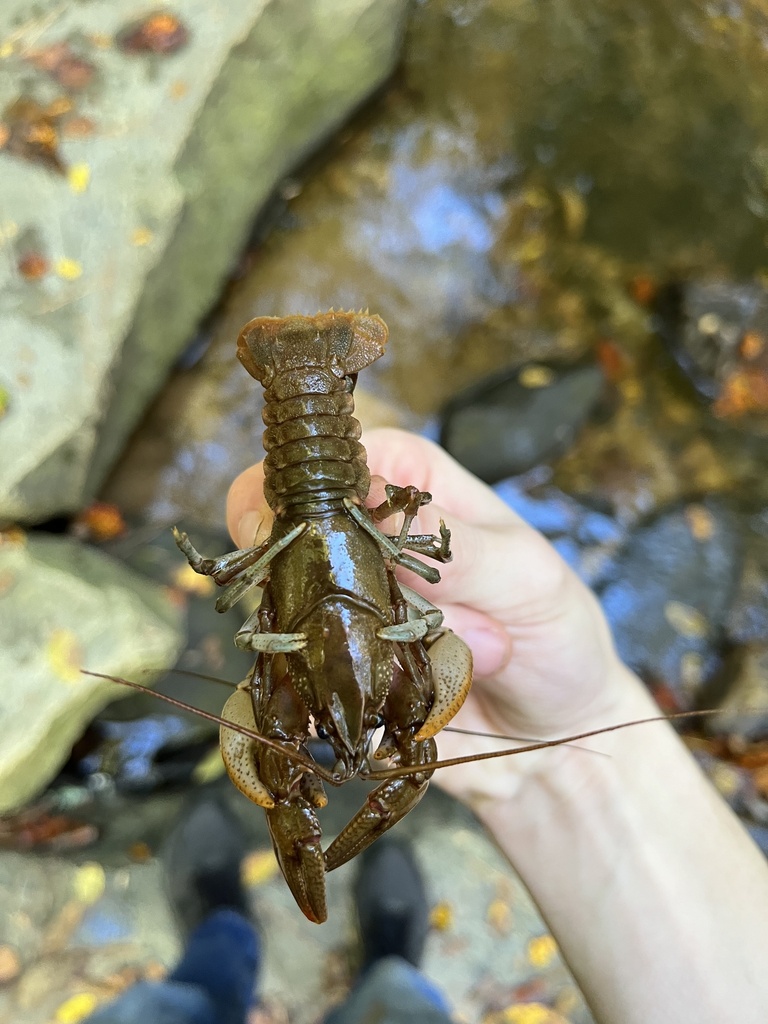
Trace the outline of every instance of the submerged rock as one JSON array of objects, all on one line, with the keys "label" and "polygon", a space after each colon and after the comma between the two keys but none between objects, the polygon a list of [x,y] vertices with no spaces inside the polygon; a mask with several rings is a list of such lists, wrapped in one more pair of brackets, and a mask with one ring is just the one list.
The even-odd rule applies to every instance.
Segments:
[{"label": "submerged rock", "polygon": [[159,672],[172,665],[182,644],[180,610],[160,587],[135,575],[104,554],[66,538],[40,535],[25,537],[19,533],[0,544],[0,716],[4,736],[0,751],[0,812],[18,807],[40,790],[54,776],[69,755],[73,743],[96,712],[108,702],[130,690],[80,673],[81,669],[136,678]]},{"label": "submerged rock", "polygon": [[768,738],[768,644],[742,648],[733,655],[728,673],[732,678],[725,697],[721,702],[719,713],[706,721],[706,730],[715,735],[735,736],[742,742],[763,740]]},{"label": "submerged rock", "polygon": [[727,622],[728,639],[737,645],[768,644],[768,533],[764,532],[768,521],[765,515],[749,517],[748,523],[754,528],[745,531],[745,554],[743,570],[736,595]]},{"label": "submerged rock", "polygon": [[[216,297],[255,215],[279,179],[391,72],[398,51],[405,0],[326,0],[300,5],[249,0],[211,10],[208,4],[185,5],[183,19],[158,13],[130,28],[137,6],[129,1],[61,5],[44,0],[30,19],[27,0],[7,0],[0,13],[0,37],[12,39],[0,82],[0,109],[16,119],[20,97],[25,119],[45,148],[10,145],[1,153],[4,206],[14,219],[0,224],[8,255],[0,267],[1,403],[7,410],[0,423],[0,519],[34,522],[78,508],[99,486],[145,408]],[[79,61],[81,89],[62,94],[63,61]],[[2,129],[15,140],[13,122]]]},{"label": "submerged rock", "polygon": [[442,413],[441,443],[455,458],[481,479],[491,483],[511,475],[523,473],[546,459],[560,454],[572,443],[579,429],[598,403],[605,385],[605,379],[599,366],[590,364],[573,367],[558,367],[542,364],[529,364],[478,383],[453,399]]},{"label": "submerged rock", "polygon": [[626,529],[619,521],[603,512],[578,501],[552,485],[528,487],[526,477],[502,481],[492,488],[519,516],[549,539],[565,561],[573,568],[588,585],[596,587],[604,577],[617,550],[626,538]]},{"label": "submerged rock", "polygon": [[713,403],[713,412],[722,418],[737,419],[749,414],[768,413],[768,291],[759,284],[718,280],[670,285],[660,296],[657,309],[659,330],[682,368],[702,395]]},{"label": "submerged rock", "polygon": [[741,573],[742,546],[736,517],[723,503],[710,499],[703,502],[673,507],[634,531],[612,568],[609,581],[599,594],[621,658],[660,694],[661,701],[688,709],[703,684],[712,677],[719,665],[727,618]]}]

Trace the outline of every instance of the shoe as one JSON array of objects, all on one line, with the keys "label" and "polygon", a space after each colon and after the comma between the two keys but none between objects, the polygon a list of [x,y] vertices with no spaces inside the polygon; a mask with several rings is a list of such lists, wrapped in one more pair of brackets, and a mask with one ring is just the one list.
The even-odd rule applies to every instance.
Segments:
[{"label": "shoe", "polygon": [[420,965],[429,928],[429,908],[423,879],[410,849],[406,844],[390,838],[377,841],[362,857],[362,865],[354,887],[354,892],[363,948],[363,960],[361,971],[365,971],[378,960],[390,956],[400,956],[415,967]]},{"label": "shoe", "polygon": [[165,855],[168,896],[185,937],[214,911],[227,908],[238,912],[248,919],[252,917],[246,892],[241,879],[241,864],[248,850],[245,835],[235,815],[219,801],[210,796],[198,800],[185,811],[169,837]]}]

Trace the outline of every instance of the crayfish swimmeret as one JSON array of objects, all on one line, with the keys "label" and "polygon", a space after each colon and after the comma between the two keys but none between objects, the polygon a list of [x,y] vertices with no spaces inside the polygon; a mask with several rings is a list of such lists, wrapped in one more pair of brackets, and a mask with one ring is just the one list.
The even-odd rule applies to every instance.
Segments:
[{"label": "crayfish swimmeret", "polygon": [[[176,540],[193,569],[225,588],[215,606],[224,612],[254,587],[263,587],[261,603],[236,634],[236,645],[257,654],[253,670],[226,702],[222,715],[234,728],[221,727],[221,750],[230,778],[245,795],[265,809],[277,859],[299,906],[309,919],[321,923],[327,916],[324,875],[362,851],[411,810],[425,793],[437,754],[434,737],[460,709],[472,682],[472,657],[467,645],[442,625],[442,612],[395,577],[397,565],[437,583],[440,574],[409,552],[444,562],[450,561],[450,533],[441,522],[440,537],[408,534],[418,509],[432,498],[413,487],[387,487],[385,502],[370,510],[365,506],[370,483],[359,423],[353,418],[353,393],[358,372],[383,355],[389,330],[377,315],[332,311],[314,316],[260,317],[246,324],[238,339],[238,359],[265,388],[265,496],[275,516],[271,537],[263,544],[211,559],[200,556],[186,535],[176,532]],[[402,772],[384,780],[324,853],[316,810],[327,803],[322,781],[337,785],[355,777],[383,777],[372,768],[371,759],[389,758]],[[314,762],[305,746],[311,726],[331,745],[337,761],[331,773]],[[397,513],[403,513],[403,525],[395,537],[382,532],[378,524]],[[372,748],[374,734],[383,727],[383,736],[375,752]]]}]

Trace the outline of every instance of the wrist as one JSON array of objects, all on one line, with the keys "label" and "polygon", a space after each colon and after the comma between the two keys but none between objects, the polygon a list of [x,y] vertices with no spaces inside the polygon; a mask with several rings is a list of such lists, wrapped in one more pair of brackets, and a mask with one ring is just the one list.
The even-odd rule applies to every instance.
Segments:
[{"label": "wrist", "polygon": [[569,827],[571,812],[575,810],[580,820],[608,809],[644,781],[656,783],[661,763],[667,772],[683,765],[698,772],[669,722],[663,721],[663,714],[642,683],[626,666],[617,661],[605,688],[608,697],[602,709],[580,719],[570,732],[579,734],[634,722],[641,723],[587,737],[562,745],[519,755],[526,760],[523,773],[516,758],[497,762],[498,768],[491,791],[470,794],[467,802],[486,825],[495,832],[514,822],[510,842],[523,842],[527,826],[537,829],[548,823],[559,830]]}]

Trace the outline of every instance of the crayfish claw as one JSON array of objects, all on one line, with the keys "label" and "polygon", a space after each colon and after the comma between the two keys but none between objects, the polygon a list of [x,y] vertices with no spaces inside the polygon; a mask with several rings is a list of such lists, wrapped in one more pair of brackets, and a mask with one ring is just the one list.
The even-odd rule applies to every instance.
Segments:
[{"label": "crayfish claw", "polygon": [[325,864],[321,843],[321,829],[314,811],[306,800],[294,797],[290,802],[280,803],[272,810],[267,811],[267,820],[276,857],[282,872],[300,909],[309,920],[315,923],[323,923],[327,918],[327,910],[325,880]]}]

